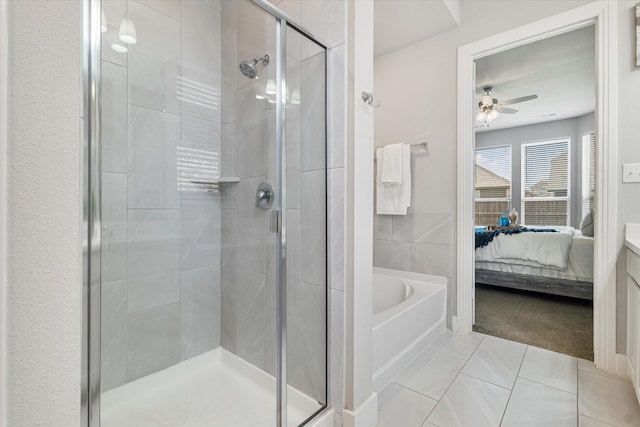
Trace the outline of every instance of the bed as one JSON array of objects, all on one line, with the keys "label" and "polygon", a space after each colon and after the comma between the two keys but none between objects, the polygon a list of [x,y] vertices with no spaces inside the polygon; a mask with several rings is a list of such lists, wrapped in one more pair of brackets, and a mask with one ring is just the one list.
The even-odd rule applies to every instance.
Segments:
[{"label": "bed", "polygon": [[475,248],[476,269],[476,283],[525,290],[589,300],[593,300],[593,238],[584,236],[572,227],[553,227],[557,232],[523,232],[515,234],[498,233],[486,246]]}]

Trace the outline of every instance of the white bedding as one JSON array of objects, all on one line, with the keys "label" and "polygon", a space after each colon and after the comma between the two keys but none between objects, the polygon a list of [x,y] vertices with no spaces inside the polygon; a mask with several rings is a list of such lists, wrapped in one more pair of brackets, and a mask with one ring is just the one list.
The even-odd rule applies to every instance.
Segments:
[{"label": "white bedding", "polygon": [[491,270],[572,280],[593,281],[593,238],[583,236],[579,231],[566,227],[559,229],[559,233],[526,232],[512,235],[499,235],[487,246],[476,249],[476,268]]}]

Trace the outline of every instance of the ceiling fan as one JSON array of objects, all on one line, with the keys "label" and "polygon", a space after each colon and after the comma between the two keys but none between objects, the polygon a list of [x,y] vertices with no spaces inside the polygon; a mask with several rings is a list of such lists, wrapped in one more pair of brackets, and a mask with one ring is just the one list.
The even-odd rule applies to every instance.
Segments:
[{"label": "ceiling fan", "polygon": [[500,113],[509,114],[514,114],[518,112],[518,110],[504,107],[506,106],[539,98],[537,95],[532,95],[516,98],[498,103],[498,100],[492,97],[491,93],[493,87],[488,86],[483,88],[484,93],[478,105],[480,109],[476,116],[476,120],[488,123],[492,121],[498,117]]}]

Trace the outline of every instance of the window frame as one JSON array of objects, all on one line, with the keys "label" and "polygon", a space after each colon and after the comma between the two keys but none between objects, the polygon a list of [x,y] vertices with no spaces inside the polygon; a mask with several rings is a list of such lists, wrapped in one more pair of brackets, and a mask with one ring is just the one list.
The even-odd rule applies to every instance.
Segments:
[{"label": "window frame", "polygon": [[[522,142],[520,147],[521,155],[520,163],[521,173],[520,181],[521,187],[521,195],[520,204],[521,202],[519,217],[522,225],[526,225],[526,211],[525,206],[527,201],[566,201],[567,208],[566,215],[566,224],[543,224],[546,226],[571,226],[571,210],[572,194],[571,190],[572,184],[572,139],[569,135],[562,137],[557,137],[541,140]],[[561,197],[526,197],[526,157],[527,147],[553,144],[556,143],[567,143],[567,196]]]}]

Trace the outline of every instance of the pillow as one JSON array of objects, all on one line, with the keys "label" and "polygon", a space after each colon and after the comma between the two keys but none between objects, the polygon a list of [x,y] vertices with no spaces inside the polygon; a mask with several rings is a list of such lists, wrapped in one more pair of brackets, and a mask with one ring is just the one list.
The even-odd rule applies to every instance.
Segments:
[{"label": "pillow", "polygon": [[588,214],[582,219],[580,226],[581,231],[583,235],[589,237],[593,237],[594,235],[594,229],[593,210],[590,210]]}]

